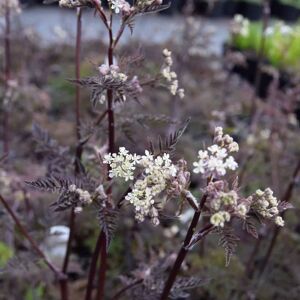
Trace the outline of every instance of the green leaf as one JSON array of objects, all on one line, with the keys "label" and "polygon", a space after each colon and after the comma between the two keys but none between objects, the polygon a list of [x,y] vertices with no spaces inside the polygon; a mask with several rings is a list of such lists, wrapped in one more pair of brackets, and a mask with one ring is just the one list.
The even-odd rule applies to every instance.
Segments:
[{"label": "green leaf", "polygon": [[3,268],[7,263],[13,256],[13,251],[9,246],[2,242],[0,242],[0,268]]}]

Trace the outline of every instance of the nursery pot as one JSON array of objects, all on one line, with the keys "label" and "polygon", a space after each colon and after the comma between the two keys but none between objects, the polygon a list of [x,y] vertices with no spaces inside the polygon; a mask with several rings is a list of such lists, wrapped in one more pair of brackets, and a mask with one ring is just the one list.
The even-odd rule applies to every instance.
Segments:
[{"label": "nursery pot", "polygon": [[270,4],[271,16],[274,17],[279,18],[280,10],[280,2],[277,0],[271,0]]},{"label": "nursery pot", "polygon": [[225,6],[224,6],[226,1],[222,0],[221,0],[214,2],[214,3],[212,7],[208,6],[208,15],[211,17],[215,18],[219,18],[224,16],[224,10]]},{"label": "nursery pot", "polygon": [[277,17],[281,19],[288,22],[295,22],[299,19],[300,15],[300,10],[297,8],[293,6],[284,4],[282,3],[278,3],[278,8]]},{"label": "nursery pot", "polygon": [[258,4],[245,1],[241,1],[240,5],[239,6],[239,13],[241,14],[250,20],[257,20],[261,19],[262,15],[262,6]]},{"label": "nursery pot", "polygon": [[239,9],[240,2],[236,0],[228,0],[224,2],[224,6],[223,9],[224,16],[232,18],[234,15],[238,13],[238,9]]},{"label": "nursery pot", "polygon": [[195,9],[195,13],[197,14],[204,15],[207,13],[208,9],[208,3],[206,1],[200,0],[194,0]]}]

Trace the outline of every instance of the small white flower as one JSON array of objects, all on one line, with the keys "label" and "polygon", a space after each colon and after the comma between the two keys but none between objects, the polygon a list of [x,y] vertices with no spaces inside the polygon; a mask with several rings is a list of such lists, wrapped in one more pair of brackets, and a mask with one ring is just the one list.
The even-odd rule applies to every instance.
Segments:
[{"label": "small white flower", "polygon": [[119,148],[119,153],[109,154],[105,155],[104,158],[103,162],[110,165],[109,176],[110,178],[119,177],[124,178],[126,182],[127,181],[132,180],[134,177],[134,173],[136,166],[139,162],[140,160],[140,156],[136,155],[131,155],[126,148],[122,147]]},{"label": "small white flower", "polygon": [[211,224],[217,227],[224,227],[225,223],[226,222],[230,221],[231,216],[230,215],[228,212],[224,211],[219,211],[211,216],[210,221]]},{"label": "small white flower", "polygon": [[76,206],[74,210],[75,214],[77,214],[81,213],[83,209],[82,208],[81,206],[77,206],[77,208]]},{"label": "small white flower", "polygon": [[75,192],[77,187],[76,186],[75,184],[71,184],[69,187],[69,191],[71,192]]},{"label": "small white flower", "polygon": [[275,219],[275,224],[281,227],[283,227],[285,223],[282,217],[281,216],[277,216]]},{"label": "small white flower", "polygon": [[238,164],[237,163],[232,156],[230,156],[226,159],[224,167],[227,168],[231,170],[236,170],[238,168]]},{"label": "small white flower", "polygon": [[197,174],[200,173],[207,178],[211,176],[224,176],[227,169],[232,170],[237,170],[238,165],[232,156],[228,156],[228,152],[238,151],[238,144],[228,135],[223,136],[223,130],[221,127],[217,127],[215,130],[214,144],[207,148],[209,150],[207,151],[200,150],[198,153],[198,161],[193,163],[194,168],[193,172]]},{"label": "small white flower", "polygon": [[246,217],[247,210],[246,206],[243,204],[239,204],[237,207],[237,212],[239,215],[244,217],[245,215]]},{"label": "small white flower", "polygon": [[109,74],[110,70],[109,66],[104,64],[103,64],[98,68],[100,73],[100,74],[105,75]]}]

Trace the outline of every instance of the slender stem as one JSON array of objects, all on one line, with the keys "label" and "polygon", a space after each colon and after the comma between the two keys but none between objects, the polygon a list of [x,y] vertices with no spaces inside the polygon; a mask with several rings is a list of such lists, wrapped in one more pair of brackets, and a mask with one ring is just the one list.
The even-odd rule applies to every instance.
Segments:
[{"label": "slender stem", "polygon": [[[80,86],[76,84],[75,97],[75,103],[76,125],[77,147],[76,151],[75,172],[75,174],[78,174],[80,170],[79,162],[80,162],[82,154],[82,146],[80,142],[81,138],[80,127],[81,123],[81,119],[80,108],[81,108],[80,101]],[[81,8],[77,8],[77,31],[76,36],[75,65],[75,72],[76,80],[79,81],[80,79],[80,66],[81,46],[81,41],[82,23],[81,18],[82,20],[82,10]]]},{"label": "slender stem", "polygon": [[[104,291],[106,274],[107,266],[107,240],[105,234],[102,229],[101,238],[102,246],[100,254],[101,254],[101,258],[99,270],[98,281],[98,287],[97,291],[96,300],[102,300],[104,296]],[[109,89],[107,92],[107,102],[108,124],[108,152],[113,153],[115,149],[115,127],[114,122],[113,99],[113,91]],[[110,16],[109,31],[109,36],[108,61],[109,65],[112,65],[114,62],[113,56],[114,54],[114,50],[113,46],[114,42],[112,28],[112,13]],[[111,197],[112,193],[112,187],[110,186],[108,190],[108,196]],[[112,179],[107,175],[108,181]],[[109,167],[108,170],[109,173]]]},{"label": "slender stem", "polygon": [[170,292],[178,274],[180,270],[182,264],[188,252],[189,251],[187,246],[189,245],[191,241],[197,225],[199,221],[202,209],[206,200],[207,196],[208,195],[204,194],[201,200],[200,205],[200,209],[195,212],[186,235],[184,242],[178,254],[175,262],[168,278],[165,284],[160,300],[165,300],[167,299]]},{"label": "slender stem", "polygon": [[103,233],[101,230],[101,233],[98,237],[96,244],[96,246],[93,253],[91,262],[90,267],[88,278],[88,282],[86,291],[85,300],[90,300],[92,296],[92,295],[94,280],[96,273],[97,265],[99,254],[101,251],[102,243],[102,239]]},{"label": "slender stem", "polygon": [[[104,119],[107,114],[107,110],[105,110],[102,114],[101,113],[93,124],[93,130],[91,134],[86,138],[82,141],[81,139],[77,142],[80,143],[80,147],[83,148],[84,145],[88,143],[88,142],[92,136],[95,130],[94,131],[94,127],[99,126]],[[78,145],[77,147],[79,147]]]},{"label": "slender stem", "polygon": [[69,231],[70,229],[67,245],[67,247],[64,259],[62,270],[64,273],[68,273],[67,272],[71,251],[71,246],[74,235],[75,223],[75,214],[74,209],[72,209],[70,214],[69,223]]},{"label": "slender stem", "polygon": [[[272,238],[268,247],[265,255],[262,261],[258,276],[261,277],[261,276],[266,268],[274,249],[279,234],[281,230],[281,228],[276,226],[273,232]],[[282,201],[288,202],[291,200],[292,194],[294,188],[296,183],[296,179],[300,170],[300,159],[298,163],[299,164],[297,164],[292,176],[292,178],[282,199]],[[282,217],[285,213],[281,213]]]},{"label": "slender stem", "polygon": [[[77,145],[75,157],[75,177],[80,171],[80,163],[82,152],[82,146],[80,143],[81,136],[80,135],[80,89],[79,85],[76,85],[75,98],[75,105],[76,125],[76,129]],[[75,72],[76,80],[80,80],[80,64],[81,42],[81,22],[82,12],[81,8],[77,8],[77,30],[76,37],[75,60]],[[69,223],[69,227],[70,231],[68,239],[66,252],[62,268],[62,272],[66,274],[68,269],[68,266],[70,258],[72,241],[73,241],[75,228],[75,213],[73,208],[70,214]],[[68,282],[65,282],[64,287],[65,290],[68,291]]]},{"label": "slender stem", "polygon": [[103,299],[104,295],[105,281],[106,277],[107,263],[107,259],[106,236],[104,232],[102,231],[101,230],[100,239],[100,243],[102,246],[99,253],[100,255],[100,263],[98,279],[98,283],[97,294],[95,299],[98,300]]},{"label": "slender stem", "polygon": [[105,26],[109,31],[110,29],[110,23],[109,25],[105,14],[103,10],[100,2],[96,0],[92,0],[95,6],[95,8],[103,22]]},{"label": "slender stem", "polygon": [[60,287],[61,299],[63,300],[67,300],[69,299],[68,286],[68,281],[67,277],[63,279],[62,279],[58,282],[60,282]]},{"label": "slender stem", "polygon": [[115,48],[117,45],[126,27],[126,24],[125,20],[123,20],[119,30],[116,36],[116,38],[113,44],[113,48]]},{"label": "slender stem", "polygon": [[[261,235],[257,240],[253,248],[247,261],[244,275],[241,279],[240,286],[244,286],[246,278],[250,278],[249,279],[253,278],[255,269],[254,267],[255,257],[258,255],[260,247],[262,246],[262,241],[263,237]],[[280,229],[279,227],[275,227],[269,246],[265,255],[262,261],[261,268],[257,271],[259,272],[258,277],[262,275],[267,265],[274,248]],[[300,171],[300,159],[292,175],[292,178],[282,198],[282,202],[283,201],[289,202],[291,198],[297,176]],[[235,299],[235,297],[239,297],[239,293],[242,292],[237,290],[232,290],[230,295],[230,299]]]},{"label": "slender stem", "polygon": [[[9,81],[11,77],[11,28],[10,9],[7,4],[5,15],[5,34],[4,38],[5,64],[5,94],[9,88]],[[3,145],[4,153],[8,153],[9,151],[9,112],[8,108],[4,107],[3,126]],[[4,105],[6,105],[5,102]],[[6,104],[9,105],[9,103]]]},{"label": "slender stem", "polygon": [[[66,275],[58,269],[52,263],[46,256],[39,247],[33,239],[27,230],[21,223],[19,219],[15,213],[10,207],[6,200],[4,199],[2,195],[0,195],[0,200],[4,207],[12,218],[20,231],[24,237],[28,240],[34,250],[42,259],[49,268],[55,275],[60,281],[64,281],[66,279]],[[66,300],[66,297],[61,299]]]},{"label": "slender stem", "polygon": [[245,273],[247,278],[251,278],[253,277],[254,269],[254,264],[255,258],[258,252],[261,245],[262,239],[262,238],[260,235],[255,242],[255,244],[247,262],[246,265]]},{"label": "slender stem", "polygon": [[139,279],[135,281],[130,284],[129,284],[116,293],[112,298],[112,300],[116,300],[120,298],[125,292],[134,287],[142,283],[143,281],[143,279]]},{"label": "slender stem", "polygon": [[102,121],[105,117],[106,116],[108,111],[106,110],[100,115],[99,116],[95,122],[94,125],[96,126],[100,125]]}]

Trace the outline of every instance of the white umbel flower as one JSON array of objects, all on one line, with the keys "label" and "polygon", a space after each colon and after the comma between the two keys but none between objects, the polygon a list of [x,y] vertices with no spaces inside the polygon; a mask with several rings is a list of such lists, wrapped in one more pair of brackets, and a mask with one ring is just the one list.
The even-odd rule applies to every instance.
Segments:
[{"label": "white umbel flower", "polygon": [[193,163],[194,168],[193,172],[197,174],[201,173],[203,177],[207,178],[211,176],[218,177],[226,175],[226,170],[236,170],[238,166],[237,162],[235,161],[233,157],[229,155],[230,152],[234,152],[238,150],[238,144],[228,135],[223,136],[223,129],[220,127],[216,127],[215,132],[214,144],[207,148],[208,151],[199,150],[198,155],[198,161]]},{"label": "white umbel flower", "polygon": [[121,147],[118,154],[107,154],[104,158],[104,162],[110,165],[109,177],[121,177],[126,181],[134,179],[134,172],[137,167],[143,168],[142,176],[133,184],[132,191],[125,196],[125,200],[129,201],[134,206],[137,220],[142,222],[147,215],[150,217],[154,225],[159,225],[158,213],[155,202],[159,194],[166,190],[169,181],[172,177],[176,176],[177,170],[170,159],[169,154],[162,154],[164,155],[154,157],[150,152],[146,150],[144,155],[140,156],[135,154],[131,154],[123,147]]},{"label": "white umbel flower", "polygon": [[167,49],[163,50],[164,61],[163,68],[162,66],[161,73],[162,77],[166,80],[168,87],[169,90],[172,95],[178,95],[180,99],[183,99],[185,95],[184,93],[184,89],[183,88],[179,88],[179,83],[177,78],[177,74],[171,68],[173,64],[172,56],[172,52]]},{"label": "white umbel flower", "polygon": [[108,154],[104,156],[104,158],[103,162],[110,165],[109,176],[110,178],[119,177],[125,179],[125,181],[133,180],[134,176],[134,172],[136,168],[136,164],[139,162],[140,158],[141,157],[135,154],[133,155],[128,152],[129,151],[124,148],[126,147],[120,147],[118,153]]},{"label": "white umbel flower", "polygon": [[210,223],[215,226],[218,227],[224,227],[225,223],[225,222],[229,222],[231,217],[229,213],[225,211],[220,211],[214,214],[210,217]]}]

